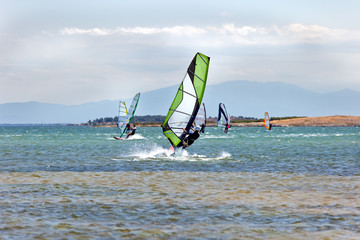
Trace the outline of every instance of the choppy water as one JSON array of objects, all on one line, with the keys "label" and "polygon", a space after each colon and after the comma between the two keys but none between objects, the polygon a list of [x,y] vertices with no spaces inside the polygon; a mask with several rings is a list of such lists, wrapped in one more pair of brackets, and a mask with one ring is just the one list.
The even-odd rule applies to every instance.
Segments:
[{"label": "choppy water", "polygon": [[210,128],[189,148],[172,156],[167,155],[169,143],[162,133],[161,128],[139,128],[133,139],[122,141],[114,140],[113,136],[118,133],[116,128],[100,128],[57,126],[7,127],[0,127],[0,239],[229,239],[360,239],[360,128],[273,128],[270,132],[263,128],[232,128],[227,135],[214,128]]}]

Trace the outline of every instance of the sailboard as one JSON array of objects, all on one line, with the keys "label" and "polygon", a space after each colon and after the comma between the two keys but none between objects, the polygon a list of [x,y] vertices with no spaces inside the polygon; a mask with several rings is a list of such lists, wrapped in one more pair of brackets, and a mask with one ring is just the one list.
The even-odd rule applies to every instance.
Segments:
[{"label": "sailboard", "polygon": [[205,132],[206,122],[206,110],[205,105],[203,102],[200,107],[197,115],[195,121],[195,126],[200,127],[200,132],[203,133]]},{"label": "sailboard", "polygon": [[134,97],[130,106],[129,110],[128,110],[124,101],[120,101],[119,104],[119,110],[117,127],[120,129],[120,137],[115,137],[114,135],[114,138],[118,140],[122,140],[122,136],[126,133],[127,129],[127,124],[131,123],[137,107],[139,101],[140,95],[140,93],[137,93]]},{"label": "sailboard", "polygon": [[219,106],[218,116],[217,127],[222,130],[223,130],[226,134],[230,125],[230,117],[227,112],[225,105],[226,104],[220,103]]},{"label": "sailboard", "polygon": [[162,125],[163,133],[166,136],[173,147],[181,147],[186,134],[183,130],[183,128],[188,132],[193,125],[201,104],[203,97],[207,81],[208,70],[210,61],[211,58],[201,53],[196,53],[190,64],[182,81],[178,89],[174,99],[170,107],[167,115]]},{"label": "sailboard", "polygon": [[264,125],[266,129],[270,130],[271,129],[270,118],[268,112],[265,112],[264,115]]}]

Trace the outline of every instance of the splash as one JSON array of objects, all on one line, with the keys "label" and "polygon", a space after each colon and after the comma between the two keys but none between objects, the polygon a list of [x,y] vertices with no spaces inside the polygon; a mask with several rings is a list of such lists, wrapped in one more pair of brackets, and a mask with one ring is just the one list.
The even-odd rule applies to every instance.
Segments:
[{"label": "splash", "polygon": [[135,149],[128,155],[126,157],[131,159],[134,161],[153,160],[164,161],[162,160],[179,161],[208,161],[221,160],[232,159],[232,155],[229,153],[224,151],[217,155],[212,157],[201,154],[193,153],[195,154],[190,154],[187,150],[183,149],[177,149],[174,153],[168,149],[160,146],[155,145],[149,149],[145,149],[141,148]]},{"label": "splash", "polygon": [[171,152],[167,149],[156,145],[150,149],[146,150],[142,149],[136,149],[128,156],[134,158],[134,160],[139,160],[154,159],[170,157],[171,156]]},{"label": "splash", "polygon": [[[127,140],[125,141],[132,140],[137,140],[148,139],[140,134],[136,134],[134,135],[133,135],[126,139],[126,136],[123,136],[122,140]],[[111,137],[108,137],[107,140],[114,140],[114,138],[112,134]]]},{"label": "splash", "polygon": [[229,159],[233,156],[229,153],[224,151],[222,152],[221,152],[220,156],[217,157],[217,159]]},{"label": "splash", "polygon": [[136,134],[131,136],[126,140],[133,140],[146,139],[145,137],[140,134]]}]

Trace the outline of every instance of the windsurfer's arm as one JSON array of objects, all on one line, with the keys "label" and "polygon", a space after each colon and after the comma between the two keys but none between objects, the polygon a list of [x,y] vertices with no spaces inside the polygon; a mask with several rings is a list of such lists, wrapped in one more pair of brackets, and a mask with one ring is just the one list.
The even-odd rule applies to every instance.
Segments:
[{"label": "windsurfer's arm", "polygon": [[189,132],[185,130],[187,129],[183,128],[182,128],[185,134],[189,134]]}]

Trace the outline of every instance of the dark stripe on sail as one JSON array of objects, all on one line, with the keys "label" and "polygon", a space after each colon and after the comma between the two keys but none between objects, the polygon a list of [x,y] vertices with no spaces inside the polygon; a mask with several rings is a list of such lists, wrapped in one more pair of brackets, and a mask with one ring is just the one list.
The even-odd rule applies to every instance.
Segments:
[{"label": "dark stripe on sail", "polygon": [[182,92],[187,94],[197,99],[198,99],[197,96],[194,95],[188,92],[181,89],[179,89],[179,91],[183,91]]},{"label": "dark stripe on sail", "polygon": [[170,109],[168,109],[174,112],[176,112],[184,114],[189,116],[193,116],[192,115],[181,111]]}]

